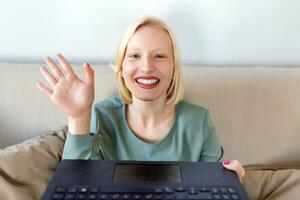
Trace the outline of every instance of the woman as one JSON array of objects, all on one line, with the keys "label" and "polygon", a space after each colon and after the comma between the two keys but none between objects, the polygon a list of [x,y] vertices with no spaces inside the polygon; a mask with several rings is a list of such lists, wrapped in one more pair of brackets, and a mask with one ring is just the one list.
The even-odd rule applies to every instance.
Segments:
[{"label": "woman", "polygon": [[[41,72],[53,89],[48,88],[39,81],[38,88],[44,93],[67,114],[69,131],[64,148],[63,158],[74,159],[97,159],[134,160],[205,161],[219,161],[222,157],[222,150],[207,109],[197,105],[183,101],[183,85],[178,53],[174,38],[169,28],[161,20],[151,17],[147,17],[138,21],[127,30],[120,45],[116,58],[116,64],[114,68],[118,80],[120,97],[113,97],[93,105],[94,97],[94,71],[88,63],[84,63],[85,80],[79,79],[68,62],[61,54],[56,55],[61,68],[48,56],[45,61],[54,74],[50,74],[46,67],[40,68]],[[236,171],[241,181],[245,171],[238,160],[227,160],[222,162],[225,168]]]}]

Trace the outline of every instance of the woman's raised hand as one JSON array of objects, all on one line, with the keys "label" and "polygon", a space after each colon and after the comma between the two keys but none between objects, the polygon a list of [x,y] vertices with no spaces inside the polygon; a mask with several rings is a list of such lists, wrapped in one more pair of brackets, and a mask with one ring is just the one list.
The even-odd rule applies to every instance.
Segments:
[{"label": "woman's raised hand", "polygon": [[85,80],[82,80],[76,75],[68,61],[60,54],[57,54],[57,60],[59,61],[61,68],[48,56],[45,60],[47,66],[51,69],[52,73],[49,72],[47,67],[44,66],[40,68],[42,74],[52,88],[47,87],[43,83],[39,82],[37,84],[38,88],[49,97],[51,101],[64,111],[68,116],[69,118],[78,119],[82,117],[82,115],[91,109],[94,99],[94,72],[88,63],[84,63]]}]

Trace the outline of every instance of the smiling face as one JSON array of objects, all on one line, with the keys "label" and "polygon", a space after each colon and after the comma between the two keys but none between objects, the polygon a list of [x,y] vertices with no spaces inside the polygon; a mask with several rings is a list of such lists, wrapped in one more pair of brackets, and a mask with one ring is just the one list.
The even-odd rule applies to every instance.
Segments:
[{"label": "smiling face", "polygon": [[133,98],[137,98],[143,101],[153,101],[159,99],[166,99],[168,89],[172,79],[174,67],[172,45],[171,39],[166,31],[156,26],[149,26],[144,26],[137,30],[128,43],[124,59],[122,63],[122,76],[127,87],[132,94]]}]

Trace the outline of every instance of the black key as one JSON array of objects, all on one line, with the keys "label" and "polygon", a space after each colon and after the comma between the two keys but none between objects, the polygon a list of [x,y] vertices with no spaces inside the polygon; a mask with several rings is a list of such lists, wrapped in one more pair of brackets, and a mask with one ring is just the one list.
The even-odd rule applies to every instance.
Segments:
[{"label": "black key", "polygon": [[230,198],[231,197],[227,194],[222,194],[222,198],[226,200],[229,200]]},{"label": "black key", "polygon": [[59,194],[55,193],[52,197],[53,200],[58,200],[63,199],[64,195],[65,194]]},{"label": "black key", "polygon": [[77,199],[86,199],[87,197],[87,195],[85,194],[78,194],[77,197]]},{"label": "black key", "polygon": [[191,195],[198,194],[198,192],[196,188],[190,187],[192,188],[188,188],[187,190],[188,194],[193,194]]},{"label": "black key", "polygon": [[219,194],[215,194],[214,193],[213,198],[219,200],[217,199],[221,199],[221,195]]},{"label": "black key", "polygon": [[89,194],[88,197],[89,200],[93,199],[97,199],[97,194]]},{"label": "black key", "polygon": [[228,193],[228,191],[225,187],[221,187],[220,190],[221,193]]},{"label": "black key", "polygon": [[236,193],[236,190],[234,188],[230,187],[228,189],[229,193],[233,193],[231,194]]},{"label": "black key", "polygon": [[201,192],[209,192],[210,191],[209,188],[205,187],[200,187],[199,190]]},{"label": "black key", "polygon": [[138,194],[134,194],[136,195],[133,195],[133,199],[135,200],[139,200],[142,199],[142,195]]},{"label": "black key", "polygon": [[155,194],[154,197],[155,200],[163,200],[164,198],[164,196],[160,194]]},{"label": "black key", "polygon": [[235,200],[239,199],[238,196],[239,195],[233,194],[232,193],[231,198]]},{"label": "black key", "polygon": [[174,191],[172,188],[166,187],[165,186],[164,190],[167,194],[171,194],[175,192]]},{"label": "black key", "polygon": [[79,189],[79,193],[87,193],[88,192],[88,188],[86,187],[82,187]]},{"label": "black key", "polygon": [[62,187],[57,187],[55,191],[55,193],[65,193],[66,192],[66,188]]},{"label": "black key", "polygon": [[75,194],[66,194],[64,198],[66,200],[70,200],[75,199]]},{"label": "black key", "polygon": [[88,192],[93,193],[98,193],[99,191],[99,189],[97,188],[90,188],[90,191]]},{"label": "black key", "polygon": [[156,194],[160,194],[164,192],[163,189],[159,188],[155,188],[154,191]]},{"label": "black key", "polygon": [[104,200],[109,199],[108,195],[106,194],[100,194],[99,199]]},{"label": "black key", "polygon": [[120,194],[116,193],[118,194],[113,194],[111,195],[111,199],[116,200],[114,199],[119,199],[120,198]]},{"label": "black key", "polygon": [[212,193],[219,193],[219,192],[218,188],[212,187],[214,188],[211,188]]},{"label": "black key", "polygon": [[176,198],[174,194],[169,194],[164,196],[166,197],[163,199],[170,200],[176,199]]},{"label": "black key", "polygon": [[181,187],[177,188],[174,190],[177,192],[185,192],[185,188]]},{"label": "black key", "polygon": [[153,194],[146,194],[144,197],[144,199],[148,200],[153,198]]},{"label": "black key", "polygon": [[179,200],[183,200],[187,199],[187,197],[185,193],[177,193],[176,196],[178,198],[175,198]]},{"label": "black key", "polygon": [[198,190],[194,187],[188,187],[187,190]]},{"label": "black key", "polygon": [[75,187],[71,187],[73,188],[68,188],[67,191],[69,193],[76,193],[77,192],[77,188]]},{"label": "black key", "polygon": [[212,199],[212,195],[208,192],[201,192],[195,195],[189,195],[188,198],[190,200],[202,200],[200,199],[207,200]]},{"label": "black key", "polygon": [[123,194],[122,196],[121,194],[121,199],[127,200],[125,199],[131,199],[131,198],[130,194]]}]

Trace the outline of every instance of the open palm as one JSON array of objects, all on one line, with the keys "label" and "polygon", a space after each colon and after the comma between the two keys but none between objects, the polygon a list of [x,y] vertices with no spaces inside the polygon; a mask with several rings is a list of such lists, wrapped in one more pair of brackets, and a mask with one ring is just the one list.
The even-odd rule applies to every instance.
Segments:
[{"label": "open palm", "polygon": [[51,85],[52,89],[49,88],[42,83],[38,82],[39,89],[49,97],[51,101],[60,107],[69,117],[76,118],[81,116],[85,112],[90,109],[94,100],[94,72],[92,68],[88,64],[84,64],[85,80],[79,79],[77,75],[76,75],[68,61],[60,54],[58,54],[57,58],[62,68],[61,70],[50,57],[47,57],[45,61],[50,68],[53,73],[54,74],[50,74],[47,67],[41,67],[40,70],[42,74],[49,84]]}]

